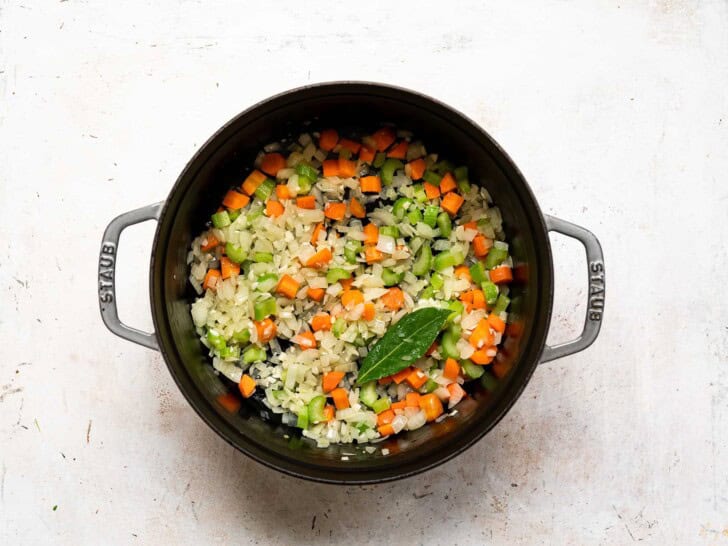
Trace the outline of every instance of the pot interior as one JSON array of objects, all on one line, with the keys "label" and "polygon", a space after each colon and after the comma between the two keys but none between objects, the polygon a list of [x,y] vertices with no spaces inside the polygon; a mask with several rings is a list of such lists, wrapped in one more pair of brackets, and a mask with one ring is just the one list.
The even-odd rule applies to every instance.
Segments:
[{"label": "pot interior", "polygon": [[[342,83],[307,87],[280,95],[253,107],[231,121],[205,144],[186,167],[171,192],[159,223],[153,249],[151,292],[155,326],[165,360],[180,389],[203,419],[234,446],[263,463],[286,472],[311,479],[340,483],[364,483],[399,478],[435,466],[466,448],[493,427],[518,397],[537,364],[549,325],[552,293],[552,268],[549,242],[539,208],[519,170],[490,137],[461,114],[433,100],[408,91],[379,85]],[[188,282],[187,253],[193,237],[199,233],[231,185],[240,185],[262,146],[284,137],[328,127],[365,134],[378,128],[382,122],[392,122],[399,128],[411,130],[430,151],[469,167],[471,182],[484,184],[501,210],[517,273],[511,290],[513,319],[519,332],[510,331],[505,335],[502,353],[492,369],[500,378],[498,387],[492,393],[478,386],[473,396],[458,404],[455,416],[376,444],[390,451],[385,457],[379,449],[370,455],[361,446],[341,444],[322,449],[293,429],[262,419],[258,407],[245,402],[238,411],[229,412],[219,401],[228,391],[237,397],[236,386],[214,373],[203,345],[198,341],[188,308],[195,294]]]}]

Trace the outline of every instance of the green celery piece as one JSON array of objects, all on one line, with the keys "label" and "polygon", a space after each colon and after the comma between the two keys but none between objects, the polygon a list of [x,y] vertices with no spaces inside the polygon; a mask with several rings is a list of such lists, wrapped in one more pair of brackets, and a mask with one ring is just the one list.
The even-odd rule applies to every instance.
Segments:
[{"label": "green celery piece", "polygon": [[386,186],[388,186],[392,184],[394,172],[397,170],[404,168],[404,164],[400,161],[395,159],[387,158],[381,168],[380,175],[382,183]]},{"label": "green celery piece", "polygon": [[247,257],[247,253],[240,247],[228,242],[225,246],[225,252],[228,258],[235,263],[240,264],[245,261]]},{"label": "green celery piece", "polygon": [[427,182],[438,187],[441,181],[442,176],[430,170],[426,170],[422,178]]},{"label": "green celery piece", "polygon": [[490,270],[500,264],[507,259],[508,255],[508,251],[500,248],[492,247],[489,251],[487,256],[485,257],[484,264],[485,267]]},{"label": "green celery piece", "polygon": [[414,275],[421,277],[427,274],[431,268],[432,260],[432,254],[430,244],[426,241],[421,247],[418,253],[418,256],[412,267],[412,271]]},{"label": "green celery piece", "polygon": [[338,282],[337,281],[351,278],[351,272],[341,268],[332,268],[327,271],[326,277],[327,283],[332,284]]},{"label": "green celery piece", "polygon": [[242,359],[244,363],[249,364],[255,362],[262,362],[267,358],[267,354],[264,348],[252,345],[244,350],[243,354]]},{"label": "green celery piece", "polygon": [[499,290],[497,285],[490,281],[486,281],[481,284],[481,287],[483,290],[487,305],[491,306],[495,304],[497,300],[499,294]]},{"label": "green celery piece", "polygon": [[376,400],[372,406],[372,410],[376,413],[380,413],[390,408],[391,404],[389,398],[381,398]]},{"label": "green celery piece", "polygon": [[310,422],[316,424],[325,421],[324,409],[326,402],[326,398],[323,396],[316,396],[309,402],[308,407],[308,413]]},{"label": "green celery piece", "polygon": [[220,229],[229,226],[231,222],[229,215],[227,211],[225,210],[214,213],[211,218],[214,227]]},{"label": "green celery piece", "polygon": [[437,220],[437,224],[440,230],[440,233],[443,238],[448,238],[452,231],[452,223],[449,214],[445,212],[443,212],[438,215]]}]

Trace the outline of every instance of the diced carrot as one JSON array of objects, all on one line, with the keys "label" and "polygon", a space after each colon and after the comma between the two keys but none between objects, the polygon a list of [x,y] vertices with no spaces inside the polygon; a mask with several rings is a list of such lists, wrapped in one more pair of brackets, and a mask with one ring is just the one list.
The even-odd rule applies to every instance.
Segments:
[{"label": "diced carrot", "polygon": [[412,367],[408,367],[390,376],[395,383],[399,384],[406,380],[408,376],[412,373]]},{"label": "diced carrot", "polygon": [[346,203],[338,202],[328,202],[325,206],[324,212],[326,217],[336,221],[340,221],[344,219],[346,214]]},{"label": "diced carrot", "polygon": [[351,277],[348,279],[341,279],[338,281],[341,285],[344,290],[346,290],[350,289],[352,284],[353,284],[354,279],[355,278]]},{"label": "diced carrot", "polygon": [[421,388],[427,381],[428,379],[427,375],[421,370],[417,368],[413,368],[411,372],[408,375],[406,379],[412,388],[417,389]]},{"label": "diced carrot", "polygon": [[491,363],[494,357],[495,356],[489,356],[486,349],[483,349],[476,351],[470,356],[470,360],[476,364],[481,365],[486,365]]},{"label": "diced carrot", "polygon": [[305,196],[299,197],[296,200],[296,206],[303,209],[315,209],[316,202],[314,195],[309,195]]},{"label": "diced carrot", "polygon": [[221,268],[221,275],[223,279],[227,279],[234,275],[240,275],[240,265],[232,261],[224,255],[220,260]]},{"label": "diced carrot", "polygon": [[327,313],[318,313],[312,317],[311,321],[311,326],[314,331],[327,331],[331,329],[332,325],[331,320],[331,316]]},{"label": "diced carrot", "polygon": [[204,290],[210,289],[215,290],[218,282],[220,281],[221,275],[220,271],[215,269],[209,269],[206,274],[202,285]]},{"label": "diced carrot", "polygon": [[506,323],[497,315],[493,313],[490,313],[487,320],[490,325],[496,332],[501,333],[505,332],[506,327]]},{"label": "diced carrot", "polygon": [[269,318],[267,318],[262,321],[254,321],[258,338],[258,342],[265,343],[269,341],[275,337],[277,332],[277,325]]},{"label": "diced carrot", "polygon": [[440,197],[440,192],[439,187],[424,181],[424,190],[426,194],[427,198],[431,200]]},{"label": "diced carrot", "polygon": [[332,391],[336,389],[341,380],[344,378],[345,374],[344,372],[336,371],[331,371],[333,372],[324,373],[322,381],[322,387],[324,392],[327,393]]},{"label": "diced carrot", "polygon": [[377,423],[379,426],[389,424],[393,421],[396,415],[392,409],[388,408],[377,415]]},{"label": "diced carrot", "polygon": [[479,289],[475,289],[472,291],[473,295],[473,300],[472,305],[474,309],[486,309],[486,303],[485,296],[483,291]]},{"label": "diced carrot", "polygon": [[363,320],[370,321],[375,318],[375,307],[373,303],[367,302],[364,306],[364,310],[362,316]]},{"label": "diced carrot", "polygon": [[249,398],[254,393],[256,386],[255,380],[251,376],[247,374],[243,374],[239,382],[239,389],[244,398]]},{"label": "diced carrot", "polygon": [[336,409],[345,409],[350,407],[349,399],[347,390],[343,388],[336,388],[331,393]]},{"label": "diced carrot", "polygon": [[339,145],[344,148],[350,151],[354,154],[358,153],[361,147],[361,144],[355,141],[348,139],[344,138],[339,141]]},{"label": "diced carrot", "polygon": [[323,223],[318,223],[315,227],[312,233],[311,240],[311,244],[315,246],[317,245],[321,234],[325,234],[325,230]]},{"label": "diced carrot", "polygon": [[207,242],[200,247],[202,251],[208,251],[214,248],[220,244],[220,242],[213,234],[209,234],[206,239],[207,239]]},{"label": "diced carrot", "polygon": [[339,136],[337,131],[333,129],[326,129],[321,131],[319,139],[319,146],[322,150],[327,151],[331,151],[335,147],[339,140]]},{"label": "diced carrot", "polygon": [[411,179],[415,181],[422,178],[426,169],[426,163],[423,158],[419,158],[409,163],[410,173]]},{"label": "diced carrot", "polygon": [[324,408],[324,420],[327,422],[332,421],[335,417],[335,407],[330,404],[326,404]]},{"label": "diced carrot", "polygon": [[362,219],[366,217],[366,209],[357,199],[352,197],[349,205],[351,213],[354,217]]},{"label": "diced carrot", "polygon": [[378,384],[382,385],[386,385],[392,383],[392,377],[390,376],[386,376],[379,379],[378,380]]},{"label": "diced carrot", "polygon": [[321,288],[313,288],[309,287],[307,291],[307,297],[315,301],[320,302],[323,300],[325,293],[325,289]]},{"label": "diced carrot", "polygon": [[477,231],[478,229],[477,222],[473,221],[471,221],[466,223],[462,224],[464,229]]},{"label": "diced carrot", "polygon": [[462,292],[459,299],[464,303],[467,303],[472,304],[473,300],[473,292],[474,291],[470,290],[468,291]]},{"label": "diced carrot", "polygon": [[365,236],[364,243],[366,245],[376,245],[378,241],[378,237],[379,231],[378,227],[374,223],[370,223],[363,227],[363,231]]},{"label": "diced carrot", "polygon": [[438,348],[438,345],[437,341],[434,341],[428,349],[425,355],[428,356],[432,355]]},{"label": "diced carrot", "polygon": [[366,146],[362,146],[359,155],[359,159],[363,162],[367,163],[371,163],[374,159],[376,151]]},{"label": "diced carrot", "polygon": [[435,394],[432,393],[421,396],[420,401],[420,408],[425,411],[427,421],[430,422],[434,420],[442,414],[444,410],[440,399]]},{"label": "diced carrot", "polygon": [[475,256],[481,258],[487,255],[490,249],[491,245],[484,235],[479,234],[475,236],[472,242],[473,247]]},{"label": "diced carrot", "polygon": [[374,246],[368,245],[365,249],[365,257],[367,264],[371,264],[383,260],[383,253]]},{"label": "diced carrot", "polygon": [[322,267],[332,260],[333,256],[330,249],[324,248],[317,252],[306,261],[305,266],[310,267],[318,268]]},{"label": "diced carrot", "polygon": [[317,340],[312,332],[303,332],[294,336],[291,339],[293,342],[298,344],[303,350],[316,348],[317,344]]},{"label": "diced carrot", "polygon": [[395,135],[392,129],[388,127],[383,127],[375,132],[372,136],[373,139],[376,144],[377,151],[385,151],[393,143],[395,139]]},{"label": "diced carrot", "polygon": [[379,176],[365,176],[360,178],[360,188],[363,193],[380,193],[382,188],[381,183]]},{"label": "diced carrot", "polygon": [[419,393],[415,392],[411,392],[406,394],[406,406],[409,407],[419,408],[419,402],[421,397]]},{"label": "diced carrot", "polygon": [[281,278],[276,288],[276,292],[285,296],[290,299],[295,299],[297,293],[300,285],[300,283],[290,276],[285,273]]},{"label": "diced carrot", "polygon": [[442,194],[445,194],[456,189],[457,188],[457,184],[455,179],[449,171],[442,178],[440,182],[440,190]]},{"label": "diced carrot", "polygon": [[331,160],[323,160],[323,173],[324,177],[330,177],[339,176],[340,172],[339,167],[339,160],[335,159]]},{"label": "diced carrot", "polygon": [[472,346],[477,350],[483,348],[488,348],[493,344],[494,338],[493,334],[490,331],[490,325],[486,319],[481,319],[471,334],[469,341]]},{"label": "diced carrot", "polygon": [[397,159],[405,159],[409,145],[407,141],[401,141],[391,148],[387,154],[387,157]]},{"label": "diced carrot", "polygon": [[341,297],[341,301],[343,306],[347,309],[351,309],[357,305],[364,303],[364,297],[361,291],[354,289],[350,289],[342,292]]},{"label": "diced carrot", "polygon": [[383,437],[384,437],[395,434],[394,428],[393,428],[391,424],[386,424],[388,425],[384,425],[377,427],[377,429],[378,433]]},{"label": "diced carrot", "polygon": [[286,184],[280,184],[275,187],[276,192],[276,196],[277,196],[279,200],[287,200],[291,198],[291,194],[289,189]]},{"label": "diced carrot", "polygon": [[284,213],[284,207],[279,201],[267,200],[266,205],[265,214],[270,217],[276,218]]},{"label": "diced carrot", "polygon": [[286,159],[279,153],[269,153],[264,155],[261,164],[261,170],[267,174],[275,177],[279,170],[286,168]]},{"label": "diced carrot", "polygon": [[447,389],[450,395],[449,400],[449,407],[453,407],[458,403],[464,398],[466,397],[466,393],[464,389],[457,383],[452,383],[447,385]]},{"label": "diced carrot", "polygon": [[507,283],[512,281],[512,272],[510,266],[503,265],[490,270],[490,280],[494,283],[498,284],[503,283]]},{"label": "diced carrot", "polygon": [[258,187],[266,178],[265,174],[264,174],[257,170],[254,170],[246,179],[242,185],[243,191],[248,195],[252,195]]},{"label": "diced carrot", "polygon": [[226,194],[222,202],[224,206],[230,209],[235,210],[240,209],[244,207],[249,203],[250,199],[247,195],[241,193],[235,190],[229,190]]},{"label": "diced carrot", "polygon": [[389,309],[393,311],[397,311],[401,309],[404,304],[404,296],[402,290],[396,287],[391,287],[385,294],[380,297],[380,301]]},{"label": "diced carrot", "polygon": [[457,361],[452,358],[448,358],[445,363],[443,371],[443,376],[454,381],[456,380],[460,372],[460,367]]},{"label": "diced carrot", "polygon": [[454,216],[458,211],[463,204],[464,200],[460,195],[455,192],[451,192],[446,194],[443,198],[441,202],[441,207],[450,214]]},{"label": "diced carrot", "polygon": [[219,395],[216,399],[219,404],[227,411],[232,414],[237,413],[241,407],[241,403],[238,397],[232,393],[228,392]]},{"label": "diced carrot", "polygon": [[339,172],[338,176],[344,178],[349,178],[354,177],[357,173],[356,167],[357,163],[355,161],[349,160],[343,158],[339,158],[338,162],[339,166]]},{"label": "diced carrot", "polygon": [[394,411],[397,410],[404,410],[407,405],[405,400],[400,400],[402,401],[395,402],[390,405],[390,409]]},{"label": "diced carrot", "polygon": [[454,273],[455,277],[458,278],[468,280],[468,282],[472,282],[470,271],[468,266],[463,265],[455,268]]}]

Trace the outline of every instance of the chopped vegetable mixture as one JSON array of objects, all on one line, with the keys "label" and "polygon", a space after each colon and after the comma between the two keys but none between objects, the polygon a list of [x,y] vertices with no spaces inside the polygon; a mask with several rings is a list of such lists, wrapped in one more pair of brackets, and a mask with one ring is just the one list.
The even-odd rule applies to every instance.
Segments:
[{"label": "chopped vegetable mixture", "polygon": [[[203,343],[209,350],[215,370],[237,384],[242,397],[255,399],[323,447],[332,443],[367,442],[418,428],[438,419],[467,396],[467,382],[477,380],[492,390],[495,379],[489,372],[508,322],[509,292],[513,265],[501,225],[501,216],[484,187],[469,183],[468,169],[426,152],[425,147],[408,133],[384,127],[363,138],[345,138],[333,129],[299,136],[297,140],[270,144],[258,155],[252,171],[226,193],[207,230],[194,240],[188,257],[190,280],[199,295],[191,307],[192,318]],[[238,411],[240,403],[228,394],[219,402],[230,411]]]}]

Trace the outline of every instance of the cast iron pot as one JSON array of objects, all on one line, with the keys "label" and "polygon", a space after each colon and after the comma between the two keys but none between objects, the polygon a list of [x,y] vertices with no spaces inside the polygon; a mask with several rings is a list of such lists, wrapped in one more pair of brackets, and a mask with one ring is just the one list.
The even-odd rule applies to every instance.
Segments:
[{"label": "cast iron pot", "polygon": [[[431,98],[403,89],[374,83],[342,82],[309,86],[289,91],[264,101],[238,115],[211,137],[187,164],[165,201],[122,214],[110,223],[102,240],[99,269],[99,292],[101,315],[108,328],[119,336],[152,349],[160,350],[179,389],[202,419],[225,440],[253,459],[287,474],[328,483],[359,484],[382,482],[406,477],[437,466],[468,448],[494,427],[519,397],[538,364],[581,351],[594,341],[600,329],[604,300],[604,268],[602,250],[595,236],[581,227],[542,213],[528,184],[511,159],[485,131],[459,112]],[[194,330],[189,308],[194,293],[189,285],[186,258],[193,237],[200,232],[230,186],[242,182],[241,175],[264,144],[288,135],[297,135],[305,127],[375,130],[382,121],[412,130],[431,149],[459,164],[469,165],[471,182],[484,182],[501,210],[514,259],[516,278],[512,286],[511,320],[519,324],[504,337],[504,349],[495,368],[500,378],[496,389],[477,388],[473,395],[459,404],[455,416],[380,443],[390,452],[368,454],[362,446],[336,445],[322,450],[293,430],[261,416],[261,407],[245,403],[237,410],[222,402],[234,388],[213,372],[207,355]],[[545,346],[552,311],[553,268],[548,231],[555,231],[580,241],[586,250],[590,292],[584,330],[578,339],[555,347]],[[114,278],[119,235],[126,227],[149,219],[158,221],[151,254],[150,296],[155,333],[145,333],[121,323],[117,313]]]}]

